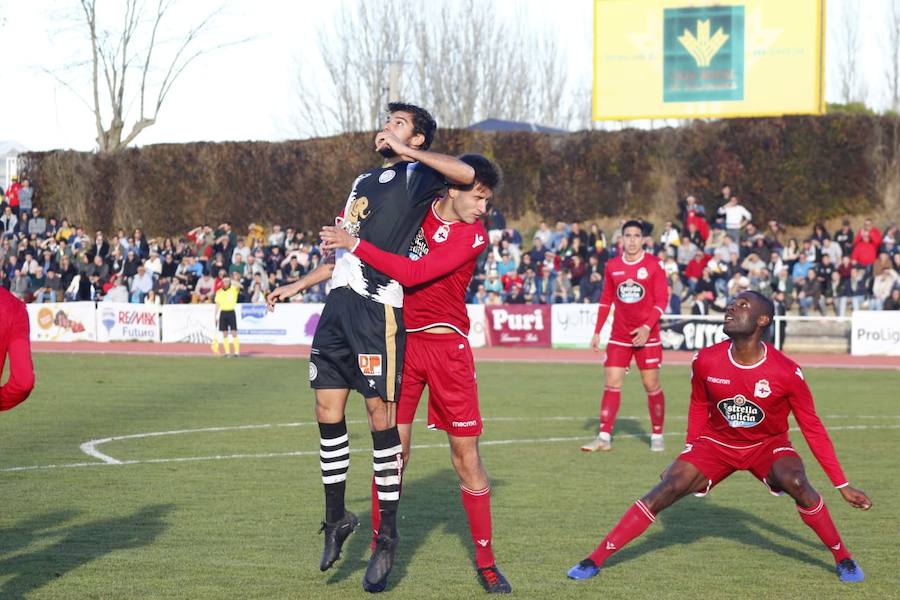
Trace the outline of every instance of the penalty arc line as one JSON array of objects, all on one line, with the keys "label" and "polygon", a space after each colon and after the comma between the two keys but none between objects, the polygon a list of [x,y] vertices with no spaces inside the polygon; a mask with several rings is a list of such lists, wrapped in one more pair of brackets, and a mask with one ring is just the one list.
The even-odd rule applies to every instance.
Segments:
[{"label": "penalty arc line", "polygon": [[[258,459],[288,457],[319,456],[319,450],[275,453],[239,454],[130,460],[115,460],[115,462],[90,462],[14,467],[0,469],[0,472],[17,472],[69,468],[147,464],[153,464],[243,459]],[[479,445],[490,446],[498,446],[522,444],[535,444],[585,441],[585,436],[571,437],[525,438],[499,440],[481,440]],[[900,429],[899,425],[852,425],[831,427],[828,431],[881,430],[895,430]],[[446,443],[424,444],[410,446],[412,450],[437,449],[445,449],[450,446]],[[646,438],[645,434],[621,434],[616,438]],[[244,429],[273,427],[271,425],[240,426]],[[352,449],[350,453],[370,453],[371,451],[367,449]],[[682,432],[668,432],[666,436],[682,436]],[[175,432],[157,432],[157,435],[171,434]],[[789,432],[799,432],[799,428],[790,428]],[[223,428],[207,428],[206,431],[214,430]],[[135,434],[139,436],[148,437],[148,434]],[[304,425],[300,423],[293,426]]]}]

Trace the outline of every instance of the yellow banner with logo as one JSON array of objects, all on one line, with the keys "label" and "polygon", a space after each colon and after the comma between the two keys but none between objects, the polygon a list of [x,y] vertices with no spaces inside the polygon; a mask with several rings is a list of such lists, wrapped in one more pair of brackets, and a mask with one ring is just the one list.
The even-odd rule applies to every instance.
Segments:
[{"label": "yellow banner with logo", "polygon": [[655,118],[741,117],[795,114],[824,114],[824,33],[825,0],[747,0],[741,1],[687,0],[595,0],[593,116],[594,120],[621,120]]}]

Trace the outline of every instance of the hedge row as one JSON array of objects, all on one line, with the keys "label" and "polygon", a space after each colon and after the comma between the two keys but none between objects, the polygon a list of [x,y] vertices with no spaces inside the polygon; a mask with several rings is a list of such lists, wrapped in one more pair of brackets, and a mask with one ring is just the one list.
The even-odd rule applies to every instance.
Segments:
[{"label": "hedge row", "polygon": [[[434,149],[450,153],[481,152],[498,161],[505,171],[505,185],[497,200],[511,219],[530,212],[554,221],[608,216],[675,213],[675,194],[694,193],[703,198],[717,193],[721,183],[727,180],[759,219],[774,218],[795,226],[845,214],[869,213],[883,204],[885,149],[897,147],[898,118],[857,115],[836,116],[730,120],[648,131],[582,132],[561,136],[522,132],[490,133],[456,130],[440,131]],[[66,151],[26,153],[24,166],[38,189],[40,200],[50,212],[66,215],[89,229],[139,226],[155,234],[179,234],[200,223],[216,224],[228,220],[241,229],[252,222],[289,224],[311,230],[330,220],[343,203],[355,175],[378,162],[371,150],[372,134],[349,134],[329,138],[284,142],[197,143],[134,148],[112,156]]]}]

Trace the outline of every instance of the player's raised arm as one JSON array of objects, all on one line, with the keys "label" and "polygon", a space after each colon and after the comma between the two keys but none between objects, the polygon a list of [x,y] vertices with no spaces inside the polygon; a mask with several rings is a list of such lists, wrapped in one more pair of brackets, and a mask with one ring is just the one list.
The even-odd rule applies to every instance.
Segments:
[{"label": "player's raised arm", "polygon": [[326,263],[322,262],[312,271],[308,273],[293,283],[277,287],[266,296],[266,303],[269,311],[273,311],[277,302],[286,300],[305,290],[331,278],[334,268],[334,263]]},{"label": "player's raised arm", "polygon": [[469,185],[474,182],[475,169],[458,158],[452,156],[411,147],[403,142],[397,137],[391,133],[382,130],[376,137],[376,148],[390,147],[401,159],[413,162],[419,162],[441,174],[450,184],[461,185]]},{"label": "player's raised arm", "polygon": [[[25,400],[29,395],[34,387],[35,379],[30,348],[30,336],[28,315],[24,304],[16,302],[17,305],[9,316],[9,327],[7,332],[0,331],[0,339],[5,335],[8,341],[7,353],[9,358],[10,368],[10,375],[6,384],[0,387],[0,411],[5,411],[13,408]],[[6,357],[0,355],[0,373],[2,373],[2,366]]]},{"label": "player's raised arm", "polygon": [[396,280],[405,287],[411,287],[431,281],[452,272],[479,254],[483,249],[483,244],[475,245],[470,238],[452,237],[447,243],[452,245],[438,255],[430,252],[418,260],[414,260],[381,250],[367,241],[354,238],[342,229],[335,227],[324,227],[320,233],[325,249],[347,249],[375,269]]}]

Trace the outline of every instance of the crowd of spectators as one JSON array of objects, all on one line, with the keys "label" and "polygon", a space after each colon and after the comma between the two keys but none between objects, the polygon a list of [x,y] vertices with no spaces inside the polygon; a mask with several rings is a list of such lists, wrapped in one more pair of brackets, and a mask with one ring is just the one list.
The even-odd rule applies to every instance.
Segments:
[{"label": "crowd of spectators", "polygon": [[[89,234],[65,218],[43,215],[26,178],[13,183],[0,198],[0,284],[27,302],[82,301],[109,301],[156,304],[210,302],[226,277],[240,290],[239,302],[264,304],[266,294],[276,286],[291,283],[318,266],[323,259],[315,233],[274,225],[267,229],[253,223],[240,235],[226,222],[217,227],[199,226],[179,237],[147,238],[140,228],[107,236],[102,230]],[[729,298],[748,288],[774,298],[778,311],[846,315],[849,309],[900,310],[900,236],[894,223],[879,230],[869,219],[855,232],[847,221],[833,234],[817,223],[806,237],[787,237],[778,222],[769,221],[764,231],[753,222],[752,212],[724,185],[721,195],[708,202],[709,210],[691,194],[678,203],[679,217],[654,234],[649,224],[645,233],[645,249],[661,259],[670,281],[669,313],[722,311]],[[605,263],[622,251],[619,230],[606,234],[599,226],[558,222],[552,228],[542,221],[526,246],[518,229],[508,227],[501,211],[494,206],[485,217],[491,243],[479,261],[466,301],[477,304],[598,302],[603,289]],[[327,281],[295,297],[293,301],[322,302],[328,292]]]}]

